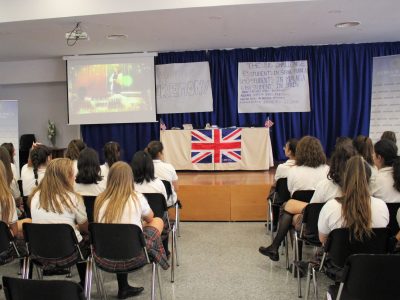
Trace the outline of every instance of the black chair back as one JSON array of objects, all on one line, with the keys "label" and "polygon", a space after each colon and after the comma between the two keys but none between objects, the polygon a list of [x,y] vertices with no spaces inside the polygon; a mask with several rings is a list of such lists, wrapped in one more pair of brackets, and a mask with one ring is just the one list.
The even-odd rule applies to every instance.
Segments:
[{"label": "black chair back", "polygon": [[7,224],[4,222],[0,221],[0,253],[4,252],[8,250],[9,250],[10,244],[14,239]]},{"label": "black chair back", "polygon": [[390,245],[391,245],[390,238],[390,230],[387,228],[374,228],[371,237],[365,237],[363,241],[356,240],[350,233],[349,228],[334,229],[330,234],[324,247],[333,265],[340,268],[344,267],[346,259],[353,254],[385,254],[391,252]]},{"label": "black chair back", "polygon": [[283,203],[289,200],[290,198],[290,193],[288,189],[287,182],[287,178],[281,178],[277,180],[275,190],[278,195],[278,201],[279,203]]},{"label": "black chair back", "polygon": [[309,203],[315,191],[313,190],[299,190],[294,192],[291,198],[294,199],[305,202]]},{"label": "black chair back", "polygon": [[400,208],[400,203],[386,203],[387,207],[388,207],[390,219],[389,218],[389,223],[387,227],[390,229],[392,237],[393,236],[395,236],[399,231],[400,230],[399,225],[396,218],[398,209]]},{"label": "black chair back", "polygon": [[172,191],[172,187],[171,182],[170,182],[166,180],[162,180],[163,183],[165,187],[168,199],[172,196],[173,192]]},{"label": "black chair back", "polygon": [[158,193],[143,193],[143,194],[146,198],[149,204],[149,205],[153,211],[155,217],[163,218],[165,212],[168,210],[166,200],[165,198],[162,194]]},{"label": "black chair back", "polygon": [[374,300],[376,299],[385,300],[399,299],[399,295],[400,277],[398,276],[398,272],[400,264],[400,255],[393,255],[386,254],[382,255],[366,254],[357,254],[355,255],[351,255],[346,262],[343,280],[344,284],[341,299],[351,299]]},{"label": "black chair back", "polygon": [[314,245],[320,245],[319,237],[318,224],[319,215],[322,208],[325,204],[326,203],[309,203],[305,208],[303,216],[303,221],[302,221],[305,226],[305,230],[303,232],[302,238],[306,239],[306,240]]},{"label": "black chair back", "polygon": [[29,253],[44,258],[49,258],[47,259],[66,257],[74,253],[77,249],[78,241],[75,233],[72,227],[67,224],[44,224],[24,223],[23,225],[24,237],[27,244]]},{"label": "black chair back", "polygon": [[53,299],[62,300],[81,300],[85,299],[82,288],[79,284],[71,281],[51,280],[33,280],[14,278],[4,276],[3,278],[4,292],[7,300],[55,300]]},{"label": "black chair back", "polygon": [[139,226],[131,224],[115,224],[89,223],[89,229],[91,236],[91,242],[94,250],[97,256],[111,260],[128,260],[140,255],[143,253],[146,243],[141,229]]},{"label": "black chair back", "polygon": [[96,196],[82,196],[86,209],[86,211],[89,224],[90,223],[94,222],[94,203],[95,205]]},{"label": "black chair back", "polygon": [[23,196],[22,198],[23,202],[23,206],[24,208],[25,214],[27,218],[31,218],[31,214],[30,207],[28,204],[28,196]]}]

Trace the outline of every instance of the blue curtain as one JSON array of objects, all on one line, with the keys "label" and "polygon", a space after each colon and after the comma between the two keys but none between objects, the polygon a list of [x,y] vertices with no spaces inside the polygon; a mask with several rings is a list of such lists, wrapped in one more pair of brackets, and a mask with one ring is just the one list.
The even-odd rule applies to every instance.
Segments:
[{"label": "blue curtain", "polygon": [[[180,126],[185,123],[192,123],[195,128],[203,128],[206,123],[216,124],[221,127],[234,126],[263,126],[267,116],[276,124],[271,128],[271,136],[275,159],[284,160],[284,154],[282,149],[287,139],[294,137],[299,138],[305,135],[313,135],[320,139],[326,151],[330,153],[338,136],[354,137],[360,134],[369,135],[369,129],[373,57],[400,54],[400,42],[387,43],[356,44],[344,45],[308,46],[272,48],[223,50],[162,53],[156,58],[156,64],[208,61],[210,65],[213,99],[213,112],[157,115],[157,119],[162,118],[168,127]],[[237,109],[237,86],[238,62],[279,61],[289,61],[292,60],[308,60],[311,112],[305,113],[256,113],[238,114]],[[134,152],[145,147],[150,140],[159,138],[159,130],[158,123],[148,123],[146,124],[125,124],[85,125],[81,126],[84,141],[90,146],[100,151],[105,142],[112,140],[119,142],[124,150],[124,159],[129,161]]]}]

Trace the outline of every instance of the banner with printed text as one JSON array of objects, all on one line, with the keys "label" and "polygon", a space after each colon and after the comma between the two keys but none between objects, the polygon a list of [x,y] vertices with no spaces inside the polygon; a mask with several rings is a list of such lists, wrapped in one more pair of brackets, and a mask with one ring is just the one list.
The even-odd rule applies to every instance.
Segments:
[{"label": "banner with printed text", "polygon": [[203,112],[213,111],[213,101],[211,88],[210,71],[208,62],[198,62],[194,63],[188,63],[166,64],[156,66],[156,90],[157,114],[172,113]]},{"label": "banner with printed text", "polygon": [[308,65],[306,60],[302,61],[266,62],[245,62],[239,63],[238,70],[238,113],[269,112],[310,112],[309,84],[308,77]]}]

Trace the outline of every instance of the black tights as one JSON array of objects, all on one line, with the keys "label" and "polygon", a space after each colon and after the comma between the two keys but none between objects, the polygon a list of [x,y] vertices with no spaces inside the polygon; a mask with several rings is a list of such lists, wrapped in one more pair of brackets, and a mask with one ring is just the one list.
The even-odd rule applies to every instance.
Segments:
[{"label": "black tights", "polygon": [[270,247],[272,250],[276,250],[277,251],[288,232],[292,223],[293,218],[293,214],[291,214],[283,210],[281,215],[279,219],[279,221],[277,233]]},{"label": "black tights", "polygon": [[119,290],[123,290],[129,287],[128,278],[128,274],[126,273],[117,273],[116,276],[117,276],[118,288]]}]

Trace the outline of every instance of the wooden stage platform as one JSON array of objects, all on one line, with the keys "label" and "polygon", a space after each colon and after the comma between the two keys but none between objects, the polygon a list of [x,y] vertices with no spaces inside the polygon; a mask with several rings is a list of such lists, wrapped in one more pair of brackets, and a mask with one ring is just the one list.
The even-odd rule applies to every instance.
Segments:
[{"label": "wooden stage platform", "polygon": [[181,218],[182,221],[265,221],[267,218],[267,203],[266,198],[270,192],[270,188],[274,180],[275,168],[268,171],[231,171],[209,172],[178,172],[179,182],[179,186],[178,197],[182,203]]}]

